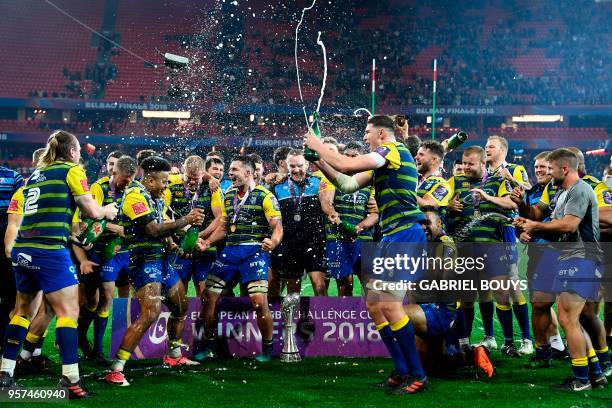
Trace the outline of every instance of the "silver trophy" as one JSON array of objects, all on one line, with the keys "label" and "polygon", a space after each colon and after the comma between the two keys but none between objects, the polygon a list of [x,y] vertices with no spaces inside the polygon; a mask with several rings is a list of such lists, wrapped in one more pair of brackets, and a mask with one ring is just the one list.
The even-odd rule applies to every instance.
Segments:
[{"label": "silver trophy", "polygon": [[300,298],[299,293],[290,293],[283,298],[281,305],[281,311],[283,319],[283,347],[280,356],[280,360],[283,362],[298,362],[302,360],[296,343],[295,332],[296,327],[294,321],[295,311],[300,302]]}]

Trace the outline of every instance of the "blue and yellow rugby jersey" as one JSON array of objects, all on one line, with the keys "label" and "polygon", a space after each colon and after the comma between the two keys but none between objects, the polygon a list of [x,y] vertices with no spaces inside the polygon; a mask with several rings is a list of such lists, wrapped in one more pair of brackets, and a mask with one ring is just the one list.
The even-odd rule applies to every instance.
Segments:
[{"label": "blue and yellow rugby jersey", "polygon": [[[170,200],[166,203],[171,211],[177,219],[186,215],[190,212],[193,200],[195,196],[196,192],[187,190],[182,178],[170,184],[168,188],[170,192]],[[205,215],[205,220],[202,229],[204,229],[214,220],[214,216],[212,212],[212,207],[220,208],[223,204],[223,198],[221,189],[218,189],[214,192],[211,191],[207,182],[201,184],[197,194],[196,202],[193,204],[193,208],[199,208],[203,210]]]},{"label": "blue and yellow rugby jersey", "polygon": [[24,203],[23,208],[23,219],[15,246],[17,248],[24,247],[44,249],[60,249],[67,246],[71,230],[71,223],[76,206],[75,198],[82,195],[89,194],[88,182],[84,171],[81,167],[74,163],[58,161],[34,171],[26,183],[23,190]]},{"label": "blue and yellow rugby jersey", "polygon": [[[201,208],[204,212],[204,221],[199,230],[205,230],[214,220],[213,208],[217,208],[221,209],[223,205],[223,195],[220,188],[213,193],[206,182],[202,183],[197,193],[197,198],[195,192],[186,190],[184,180],[180,178],[169,185],[168,189],[170,192],[170,200],[166,203],[170,211],[177,219],[187,215],[190,211],[192,207],[192,201],[196,198],[192,208]],[[216,251],[216,247],[207,248],[207,251]],[[178,231],[178,235],[184,235],[184,231],[182,230]]]},{"label": "blue and yellow rugby jersey", "polygon": [[[430,281],[439,281],[447,279],[443,270],[438,267],[450,266],[451,264],[447,259],[452,259],[452,266],[458,253],[457,247],[453,239],[443,232],[441,236],[429,241],[427,248],[428,252],[427,259],[439,259],[442,261],[432,262],[428,262],[428,268],[423,279]],[[426,290],[417,290],[411,295],[413,300],[417,303],[430,303],[439,305],[444,307],[450,311],[456,312],[458,305],[458,294],[448,291]]]},{"label": "blue and yellow rugby jersey", "polygon": [[554,184],[551,180],[545,187],[540,198],[540,202],[545,205],[549,208],[550,214],[554,210],[558,196],[560,192],[560,188]]},{"label": "blue and yellow rugby jersey", "polygon": [[430,175],[420,183],[417,190],[417,196],[422,197],[429,194],[436,202],[439,208],[448,206],[449,201],[452,196],[450,186],[446,180],[443,177],[435,175]]},{"label": "blue and yellow rugby jersey", "polygon": [[150,195],[142,184],[138,183],[126,190],[121,209],[121,213],[125,223],[125,245],[129,252],[131,262],[138,262],[161,259],[164,258],[166,251],[166,237],[153,238],[147,235],[145,231],[145,226],[151,222],[161,222],[163,218],[163,212],[164,206],[163,199],[154,200]]},{"label": "blue and yellow rugby jersey", "polygon": [[402,142],[385,142],[374,151],[383,157],[386,161],[384,166],[374,170],[373,176],[376,200],[379,210],[380,223],[383,236],[387,236],[409,228],[425,218],[423,214],[419,209],[416,203],[418,175],[413,157]]},{"label": "blue and yellow rugby jersey", "polygon": [[[547,196],[552,192],[553,196],[556,192],[557,188],[550,183],[545,184],[547,185],[536,184],[532,188],[525,192],[525,201],[527,205],[532,206],[537,205],[541,201],[545,191],[546,191]],[[546,240],[537,236],[532,237],[532,242],[536,242],[540,243],[547,242]],[[548,216],[541,221],[545,222],[550,220],[550,216]],[[550,212],[548,209],[545,211]],[[549,200],[549,198],[546,199]]]},{"label": "blue and yellow rugby jersey", "polygon": [[[343,193],[342,191],[337,189],[330,183],[324,187],[327,190],[335,190],[333,206],[339,216],[341,221],[347,222],[353,225],[357,225],[368,215],[367,210],[367,205],[370,197],[374,197],[375,193],[374,189],[370,186],[360,189],[354,193],[350,194]],[[326,239],[329,241],[334,240],[341,241],[346,239],[343,235],[339,234],[338,227],[328,222],[326,224]],[[357,238],[359,241],[373,241],[372,229],[362,231]]]},{"label": "blue and yellow rugby jersey", "polygon": [[278,203],[275,197],[271,192],[261,185],[257,185],[251,191],[246,201],[238,213],[235,225],[235,231],[232,231],[232,224],[235,216],[234,209],[234,197],[236,197],[239,204],[243,198],[238,196],[238,189],[234,186],[225,194],[224,203],[222,207],[222,216],[226,218],[227,222],[227,227],[226,246],[252,244],[260,244],[263,239],[270,235],[270,229],[268,221],[273,218],[281,218],[281,214]]},{"label": "blue and yellow rugby jersey", "polygon": [[[456,245],[453,239],[449,236],[444,233],[432,242],[439,244],[435,246],[435,248],[433,256],[445,259],[448,258],[456,258],[458,254],[458,250]],[[446,299],[445,298],[446,302],[437,302],[440,304],[445,306],[449,311],[456,312],[460,304],[457,296],[457,299]]]},{"label": "blue and yellow rugby jersey", "polygon": [[529,183],[529,180],[527,172],[524,166],[519,164],[509,163],[505,163],[497,169],[493,170],[489,168],[487,170],[490,175],[494,175],[495,173],[503,168],[506,168],[514,179],[521,183]]},{"label": "blue and yellow rugby jersey", "polygon": [[18,189],[23,186],[24,182],[23,177],[18,173],[13,170],[0,166],[0,229],[5,229],[7,221],[7,210],[10,206],[11,199]]},{"label": "blue and yellow rugby jersey", "polygon": [[[524,166],[519,164],[511,163],[504,162],[499,168],[494,170],[488,169],[487,170],[490,175],[495,175],[495,173],[503,168],[505,168],[509,171],[510,175],[522,185],[530,183],[527,172]],[[518,215],[518,211],[508,211],[507,215],[512,218],[516,218]],[[504,224],[507,226],[511,226],[511,222]]]},{"label": "blue and yellow rugby jersey", "polygon": [[589,184],[595,193],[597,200],[598,208],[612,206],[612,193],[606,184],[595,177],[590,175],[586,175],[581,178]]},{"label": "blue and yellow rugby jersey", "polygon": [[[449,232],[454,233],[467,225],[474,217],[475,208],[473,201],[473,196],[470,190],[476,188],[484,190],[487,194],[497,197],[503,197],[510,194],[512,190],[509,182],[498,176],[488,176],[483,186],[481,179],[473,180],[464,176],[450,177],[449,182],[452,192],[452,197],[459,196],[459,200],[464,205],[463,209],[460,213],[452,212],[447,213]],[[503,242],[503,238],[501,232],[501,226],[505,224],[496,220],[490,219],[474,226],[471,230],[470,241],[477,242]],[[503,209],[488,201],[481,200],[479,207],[480,212],[483,216],[488,213],[497,213],[509,217],[509,211]]]},{"label": "blue and yellow rugby jersey", "polygon": [[[130,189],[139,185],[138,182],[133,181],[126,187],[124,191],[115,191],[110,184],[110,178],[107,176],[101,178],[91,185],[91,190],[92,196],[99,205],[104,206],[108,205],[114,202],[117,203],[119,211],[117,218],[112,222],[125,228],[129,226],[124,217],[121,212],[121,204],[125,195],[124,193]],[[94,245],[94,250],[98,251],[103,250],[110,241],[118,236],[109,232],[104,232],[98,239]],[[119,252],[123,253],[128,251],[126,246],[123,244]],[[79,215],[80,211],[78,209],[75,215]]]}]

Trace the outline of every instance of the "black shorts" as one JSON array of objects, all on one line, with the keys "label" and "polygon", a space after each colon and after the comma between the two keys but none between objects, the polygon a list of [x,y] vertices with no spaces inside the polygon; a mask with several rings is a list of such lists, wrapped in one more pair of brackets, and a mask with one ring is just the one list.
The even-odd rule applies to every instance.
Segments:
[{"label": "black shorts", "polygon": [[312,244],[305,243],[300,245],[281,243],[277,249],[272,254],[272,268],[278,276],[284,279],[298,279],[302,277],[304,273],[316,271],[325,272],[327,269],[327,265],[325,247],[325,241],[321,240],[320,242]]}]

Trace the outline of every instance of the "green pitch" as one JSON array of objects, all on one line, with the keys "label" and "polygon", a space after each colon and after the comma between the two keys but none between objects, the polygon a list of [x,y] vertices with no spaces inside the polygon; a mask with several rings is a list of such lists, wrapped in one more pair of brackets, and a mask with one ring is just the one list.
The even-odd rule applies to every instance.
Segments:
[{"label": "green pitch", "polygon": [[[383,379],[391,368],[391,361],[383,358],[309,358],[297,364],[284,364],[277,360],[264,366],[247,359],[224,361],[183,370],[163,368],[159,360],[129,361],[125,374],[132,385],[124,388],[108,386],[101,381],[104,369],[85,363],[80,366],[88,388],[98,395],[87,400],[71,402],[72,405],[97,408],[119,406],[132,408],[171,407],[228,407],[261,405],[268,407],[360,407],[411,406],[469,408],[484,406],[493,408],[554,407],[612,407],[612,388],[577,394],[551,392],[549,385],[559,383],[570,374],[569,362],[557,362],[555,368],[543,370],[526,370],[521,367],[527,359],[512,359],[504,357],[497,351],[493,351],[492,358],[497,367],[497,375],[491,379],[481,377],[476,379],[473,370],[465,369],[451,374],[446,378],[431,378],[431,387],[424,393],[412,396],[390,396],[372,387],[373,383]],[[30,387],[48,387],[56,384],[61,370],[59,364],[54,366],[49,374],[44,376],[17,378],[22,385]],[[59,361],[59,355],[54,346],[54,330],[50,330],[44,352],[54,361]],[[472,341],[482,338],[480,318],[477,313]],[[495,319],[498,344],[502,341],[501,330]],[[42,407],[43,403],[19,404],[19,406]],[[307,283],[303,295],[313,294]],[[329,294],[336,295],[333,283]],[[358,283],[355,293],[361,293]],[[107,334],[107,350],[110,338]]]}]

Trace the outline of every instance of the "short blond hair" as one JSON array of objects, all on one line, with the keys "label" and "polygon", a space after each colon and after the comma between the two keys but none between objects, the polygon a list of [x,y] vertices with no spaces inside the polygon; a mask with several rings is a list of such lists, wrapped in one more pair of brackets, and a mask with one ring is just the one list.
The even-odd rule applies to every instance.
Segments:
[{"label": "short blond hair", "polygon": [[205,169],[205,161],[201,156],[195,155],[193,155],[186,158],[183,164],[184,170],[185,171],[189,170],[187,169],[193,170],[197,170],[204,171]]},{"label": "short blond hair", "polygon": [[492,135],[488,137],[487,142],[490,140],[495,140],[499,141],[499,142],[504,150],[504,151],[508,152],[509,147],[507,139],[504,138],[504,137],[497,135]]}]

